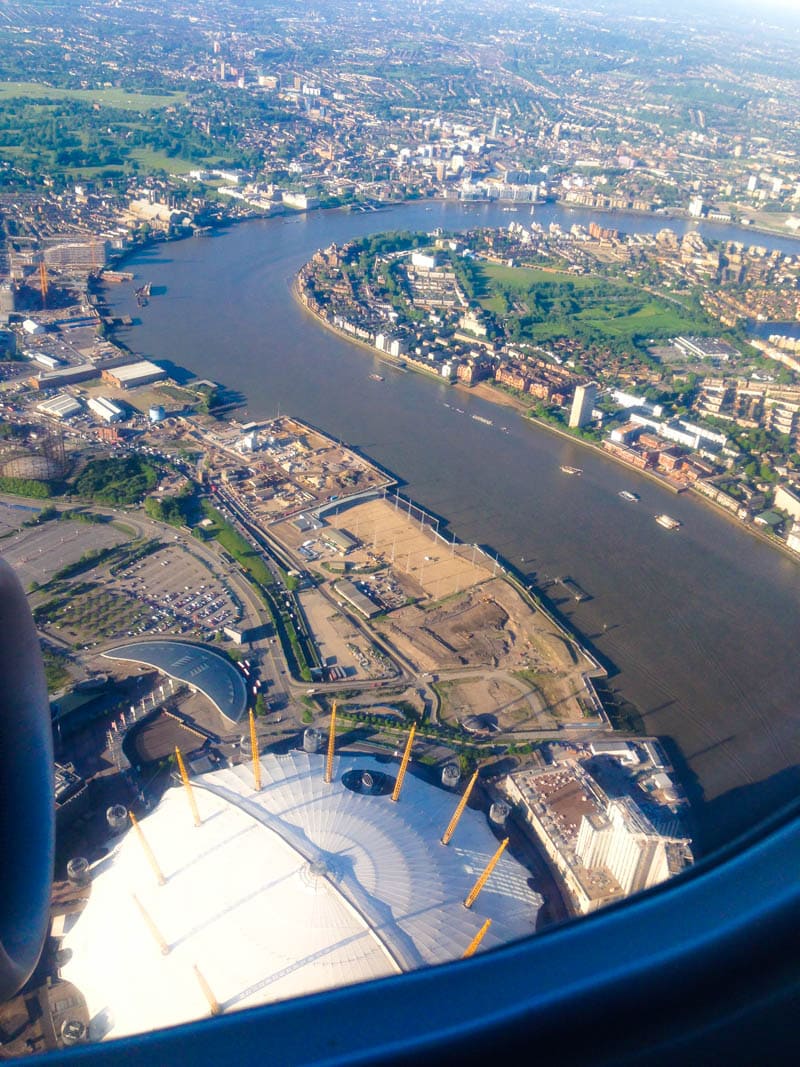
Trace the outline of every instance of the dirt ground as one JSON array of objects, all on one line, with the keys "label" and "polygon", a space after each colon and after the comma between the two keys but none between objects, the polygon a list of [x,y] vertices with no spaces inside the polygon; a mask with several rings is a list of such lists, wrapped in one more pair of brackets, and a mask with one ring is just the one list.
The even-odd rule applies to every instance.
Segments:
[{"label": "dirt ground", "polygon": [[338,611],[315,589],[301,591],[299,598],[310,627],[313,633],[324,665],[343,667],[347,678],[382,678],[392,673],[384,658],[378,655],[373,645],[364,636],[342,613]]},{"label": "dirt ground", "polygon": [[[344,556],[324,544],[324,530],[301,533],[285,523],[275,531],[295,548],[304,542],[315,557],[307,565],[321,577],[331,580],[345,574],[362,582],[362,587],[387,613],[372,624],[420,674],[436,675],[443,721],[460,722],[478,714],[494,716],[489,728],[520,732],[557,729],[560,724],[584,721],[587,704],[583,674],[595,666],[545,615],[531,607],[505,578],[495,577],[496,565],[473,546],[453,545],[439,538],[414,507],[396,506],[392,498],[369,500],[325,517],[327,522],[349,534],[358,544]],[[326,640],[336,657],[347,658],[334,648],[342,638]]]},{"label": "dirt ground", "polygon": [[382,564],[389,566],[401,581],[410,578],[422,594],[435,600],[452,595],[491,578],[494,570],[492,563],[471,546],[453,545],[437,537],[432,527],[422,521],[418,511],[397,506],[388,498],[368,501],[326,518],[329,522],[353,536],[362,546],[347,555],[348,563],[368,566]]},{"label": "dirt ground", "polygon": [[421,672],[436,673],[443,721],[460,722],[473,715],[492,715],[499,730],[531,730],[555,728],[559,722],[580,722],[585,716],[580,701],[585,691],[583,673],[593,666],[544,615],[530,608],[506,581],[496,578],[451,598],[428,606],[410,605],[393,612],[378,624],[384,634]]},{"label": "dirt ground", "polygon": [[[380,625],[413,661],[417,661],[421,670],[444,670],[475,667],[541,671],[569,671],[578,666],[578,655],[573,647],[543,615],[529,607],[509,583],[502,579],[493,579],[456,595],[424,605],[410,605],[394,611]],[[590,668],[587,660],[582,669]]]}]

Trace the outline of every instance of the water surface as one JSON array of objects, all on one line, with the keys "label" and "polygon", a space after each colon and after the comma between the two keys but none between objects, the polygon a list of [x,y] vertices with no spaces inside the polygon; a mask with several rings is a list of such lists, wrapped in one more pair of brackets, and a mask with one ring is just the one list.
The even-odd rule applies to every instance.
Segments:
[{"label": "water surface", "polygon": [[[275,219],[242,224],[221,235],[168,244],[135,256],[127,266],[165,291],[139,312],[130,285],[107,289],[113,313],[139,315],[142,323],[122,335],[133,349],[245,393],[248,417],[259,418],[283,412],[294,414],[357,446],[406,482],[404,492],[446,519],[461,540],[488,545],[533,579],[570,575],[593,597],[584,603],[563,602],[562,611],[616,669],[610,685],[640,709],[647,731],[670,738],[687,760],[687,783],[697,798],[701,841],[708,848],[727,840],[797,792],[799,751],[796,650],[800,633],[800,567],[690,495],[677,496],[596,453],[521,420],[514,412],[413,373],[400,373],[321,327],[291,299],[290,284],[297,270],[316,249],[361,234],[388,229],[462,228],[529,221],[529,210],[436,203],[408,205],[373,214],[315,213],[290,220]],[[629,231],[652,232],[668,225],[681,233],[694,224],[703,234],[797,251],[797,242],[723,226],[620,215],[599,215],[550,207],[536,208],[536,221],[587,224],[593,218]],[[683,522],[682,530],[673,534],[654,524],[654,514],[664,511]],[[640,503],[626,503],[616,495],[624,487],[640,494]],[[561,474],[562,463],[584,468],[581,478]],[[383,384],[368,380],[374,370],[385,376]],[[492,420],[492,427],[473,420],[473,413]]]}]

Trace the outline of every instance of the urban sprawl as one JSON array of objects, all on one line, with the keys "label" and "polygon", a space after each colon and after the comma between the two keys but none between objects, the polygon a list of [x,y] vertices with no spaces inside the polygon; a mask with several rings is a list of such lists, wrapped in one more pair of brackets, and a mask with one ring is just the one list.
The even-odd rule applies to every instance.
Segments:
[{"label": "urban sprawl", "polygon": [[[626,730],[604,687],[606,672],[543,594],[400,494],[393,478],[362,455],[291,416],[243,423],[225,381],[174,382],[162,367],[118,345],[106,287],[133,286],[140,309],[160,297],[125,268],[127,255],[151,243],[207,234],[231,222],[328,208],[364,212],[412,199],[503,203],[503,227],[380,233],[320,249],[295,277],[294,296],[326,326],[367,347],[391,368],[422,372],[491,399],[683,491],[696,491],[786,552],[800,550],[800,251],[777,251],[760,232],[790,236],[800,230],[800,133],[793,42],[766,25],[758,44],[737,20],[628,19],[612,13],[477,2],[397,8],[332,1],[301,12],[295,4],[198,4],[86,3],[20,4],[4,12],[0,36],[0,545],[26,586],[44,652],[56,741],[59,874],[53,908],[55,919],[86,904],[85,866],[64,882],[67,858],[98,857],[116,805],[143,813],[173,779],[176,746],[193,776],[293,749],[331,753],[345,722],[349,750],[404,762],[455,796],[471,790],[534,877],[541,926],[659,883],[692,862],[691,818],[683,788],[659,740]],[[58,952],[37,996],[50,1014],[24,1023],[11,1052],[63,1045]],[[747,240],[702,236],[690,221],[751,227]],[[552,203],[577,209],[572,224],[539,221]],[[87,1014],[76,992],[69,1021]],[[24,995],[0,1019],[16,1018]]]}]

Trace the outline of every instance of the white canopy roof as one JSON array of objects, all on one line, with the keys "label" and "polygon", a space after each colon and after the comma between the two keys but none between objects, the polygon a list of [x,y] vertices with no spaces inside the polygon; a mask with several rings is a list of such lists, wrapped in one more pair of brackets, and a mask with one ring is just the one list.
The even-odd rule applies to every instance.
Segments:
[{"label": "white canopy roof", "polygon": [[[90,899],[64,940],[73,955],[62,973],[86,995],[94,1040],[154,1029],[203,1016],[210,1010],[193,967],[197,966],[224,1011],[383,976],[461,956],[486,917],[494,919],[482,949],[532,933],[542,898],[528,888],[526,869],[505,854],[472,910],[461,904],[498,845],[484,815],[467,809],[449,846],[439,843],[458,798],[407,774],[399,802],[393,803],[388,795],[369,795],[346,788],[341,776],[356,769],[394,776],[398,767],[364,756],[337,756],[332,784],[323,782],[324,756],[294,752],[262,757],[262,790],[254,793],[252,770],[247,766],[211,772],[194,780],[202,825],[195,829],[183,789],[171,789],[141,825],[167,881],[160,888],[133,830],[122,836],[113,852],[96,865]],[[164,956],[135,903],[134,893],[170,949]]]}]

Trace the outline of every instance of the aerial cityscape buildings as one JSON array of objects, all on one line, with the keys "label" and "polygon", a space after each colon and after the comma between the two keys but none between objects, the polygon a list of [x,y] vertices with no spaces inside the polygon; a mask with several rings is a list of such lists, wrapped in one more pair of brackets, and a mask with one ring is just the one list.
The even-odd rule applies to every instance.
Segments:
[{"label": "aerial cityscape buildings", "polygon": [[[669,12],[647,3],[634,20],[622,5],[387,4],[191,3],[52,2],[7,8],[0,27],[0,548],[23,582],[44,655],[55,748],[56,872],[48,937],[37,973],[0,1010],[0,1040],[12,1056],[112,1038],[473,956],[660,885],[785,797],[796,754],[788,709],[796,691],[784,650],[797,620],[792,580],[800,552],[800,155],[797,28],[752,10]],[[773,623],[750,687],[753,604]],[[699,698],[683,677],[685,649],[709,682]],[[679,649],[668,669],[652,666],[667,636]]]}]

